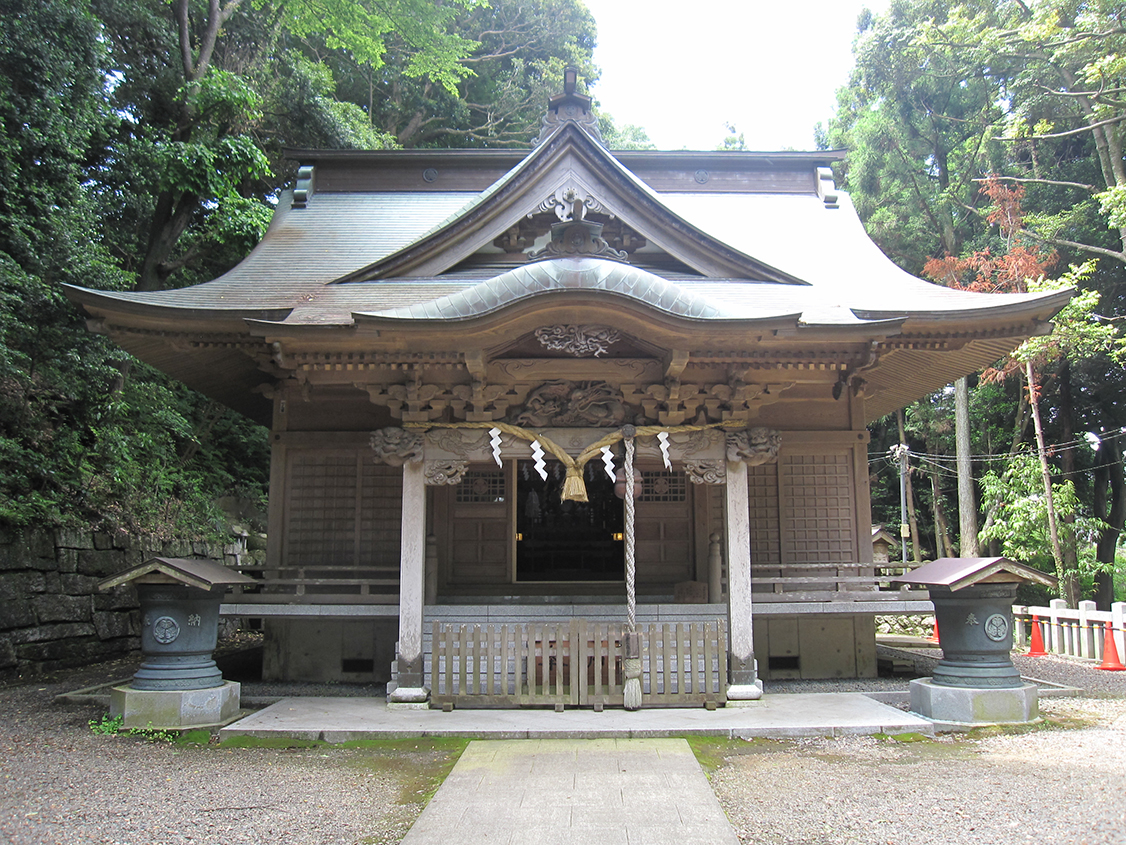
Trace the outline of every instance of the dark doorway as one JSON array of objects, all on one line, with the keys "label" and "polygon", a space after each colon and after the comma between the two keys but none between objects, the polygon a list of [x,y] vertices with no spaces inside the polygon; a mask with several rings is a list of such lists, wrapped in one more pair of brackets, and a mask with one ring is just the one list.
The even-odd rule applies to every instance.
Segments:
[{"label": "dark doorway", "polygon": [[624,579],[623,504],[614,494],[613,485],[600,464],[592,462],[583,473],[589,502],[560,501],[566,470],[560,462],[548,462],[546,480],[542,479],[531,461],[519,461],[517,467],[517,581],[620,581]]}]

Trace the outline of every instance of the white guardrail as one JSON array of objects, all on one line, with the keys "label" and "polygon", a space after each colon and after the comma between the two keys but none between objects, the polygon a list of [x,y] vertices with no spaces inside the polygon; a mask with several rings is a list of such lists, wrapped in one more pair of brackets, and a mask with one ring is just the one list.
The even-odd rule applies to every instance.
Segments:
[{"label": "white guardrail", "polygon": [[1110,611],[1098,611],[1094,601],[1081,601],[1077,609],[1069,608],[1063,599],[1051,600],[1048,607],[1028,606],[1013,606],[1014,626],[1014,647],[1021,650],[1029,649],[1032,619],[1036,617],[1040,625],[1045,650],[1050,653],[1102,661],[1105,638],[1106,624],[1110,622],[1119,658],[1126,654],[1126,602],[1112,603]]}]

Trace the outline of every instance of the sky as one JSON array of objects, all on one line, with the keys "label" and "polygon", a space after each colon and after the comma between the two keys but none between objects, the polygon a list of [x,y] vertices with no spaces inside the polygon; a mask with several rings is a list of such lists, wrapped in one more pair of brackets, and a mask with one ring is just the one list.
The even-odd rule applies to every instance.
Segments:
[{"label": "sky", "polygon": [[728,134],[724,124],[731,123],[744,134],[748,150],[813,149],[815,124],[833,116],[836,89],[847,82],[852,63],[851,49],[857,16],[863,7],[885,12],[889,0],[649,0],[583,0],[598,22],[598,45],[593,58],[603,73],[591,93],[617,123],[642,126],[659,149],[716,149]]}]

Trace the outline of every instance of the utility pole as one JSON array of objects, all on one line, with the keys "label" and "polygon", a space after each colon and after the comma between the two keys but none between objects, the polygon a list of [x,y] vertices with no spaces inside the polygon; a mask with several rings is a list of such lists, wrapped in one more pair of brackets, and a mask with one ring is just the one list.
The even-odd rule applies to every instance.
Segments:
[{"label": "utility pole", "polygon": [[892,459],[898,462],[900,475],[900,510],[901,514],[900,529],[902,561],[906,564],[908,557],[908,542],[910,538],[910,529],[907,516],[907,473],[909,449],[905,442],[890,447],[889,454]]}]

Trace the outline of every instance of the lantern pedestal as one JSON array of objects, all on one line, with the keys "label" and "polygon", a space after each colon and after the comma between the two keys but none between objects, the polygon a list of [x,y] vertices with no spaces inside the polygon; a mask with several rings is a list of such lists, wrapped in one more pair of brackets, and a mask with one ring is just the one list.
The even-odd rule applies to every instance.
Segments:
[{"label": "lantern pedestal", "polygon": [[943,726],[954,728],[980,726],[984,724],[1017,724],[1033,722],[1038,719],[1038,697],[1036,685],[1025,683],[1015,687],[993,688],[954,687],[937,684],[930,677],[910,681],[910,710]]},{"label": "lantern pedestal", "polygon": [[240,683],[225,681],[219,686],[205,689],[185,690],[150,690],[136,689],[129,685],[114,687],[111,692],[110,716],[122,716],[124,728],[182,729],[215,727],[225,725],[235,718],[240,708]]}]

